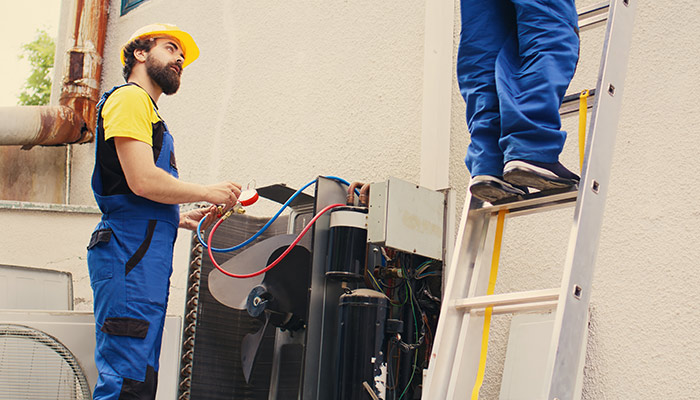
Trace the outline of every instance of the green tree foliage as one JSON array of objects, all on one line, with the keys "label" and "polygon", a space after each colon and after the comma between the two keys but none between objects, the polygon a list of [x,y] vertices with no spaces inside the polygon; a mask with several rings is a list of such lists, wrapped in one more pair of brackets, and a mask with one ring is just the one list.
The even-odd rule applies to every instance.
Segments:
[{"label": "green tree foliage", "polygon": [[55,43],[45,30],[37,30],[37,36],[33,41],[22,46],[24,54],[19,56],[20,59],[27,58],[31,65],[31,73],[18,97],[18,105],[45,105],[49,103],[50,98],[52,81],[51,77],[54,64]]}]

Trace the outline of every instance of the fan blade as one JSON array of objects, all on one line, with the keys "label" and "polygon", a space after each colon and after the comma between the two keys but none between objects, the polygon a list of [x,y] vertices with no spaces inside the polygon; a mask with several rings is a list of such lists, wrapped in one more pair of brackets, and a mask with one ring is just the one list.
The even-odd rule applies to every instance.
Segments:
[{"label": "fan blade", "polygon": [[[311,253],[305,248],[298,246],[291,250],[285,259],[275,268],[266,273],[262,284],[273,300],[271,304],[267,304],[267,309],[287,314],[294,314],[293,320],[298,320],[304,323],[307,315],[311,265]],[[285,321],[282,325],[273,316],[271,323],[279,327],[294,330],[303,327],[292,321]],[[279,248],[269,258],[274,259],[287,248]]]},{"label": "fan blade", "polygon": [[261,328],[261,329],[254,333],[247,333],[242,340],[241,347],[241,359],[243,372],[246,383],[249,383],[256,356],[264,334],[269,322],[269,313],[265,313],[265,322]]},{"label": "fan blade", "polygon": [[[290,245],[297,235],[286,234],[274,236],[256,243],[241,252],[220,266],[226,271],[237,274],[245,274],[257,271],[265,267],[271,254],[280,247]],[[264,280],[265,273],[252,278],[242,279],[229,277],[217,269],[213,269],[208,275],[208,286],[211,293],[216,300],[225,305],[234,309],[245,310],[247,297],[250,291]]]}]

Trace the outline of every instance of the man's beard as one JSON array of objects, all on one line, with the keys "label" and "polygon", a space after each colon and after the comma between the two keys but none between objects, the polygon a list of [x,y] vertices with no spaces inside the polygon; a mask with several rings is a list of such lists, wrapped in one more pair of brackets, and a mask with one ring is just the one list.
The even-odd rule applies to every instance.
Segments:
[{"label": "man's beard", "polygon": [[172,65],[176,65],[175,63],[167,64],[161,64],[153,57],[149,55],[147,58],[145,63],[148,75],[162,90],[164,94],[169,95],[176,93],[179,88],[180,82],[180,75],[171,68]]}]

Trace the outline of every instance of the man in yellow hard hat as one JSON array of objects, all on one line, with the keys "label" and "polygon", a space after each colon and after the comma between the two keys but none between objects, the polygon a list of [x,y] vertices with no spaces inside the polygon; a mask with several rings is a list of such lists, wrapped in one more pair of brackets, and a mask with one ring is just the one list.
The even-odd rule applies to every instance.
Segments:
[{"label": "man in yellow hard hat", "polygon": [[[199,56],[199,49],[190,35],[176,26],[168,24],[152,24],[137,30],[121,48],[123,75],[127,83],[113,88],[104,94],[97,106],[96,160],[92,180],[93,193],[103,215],[88,244],[88,265],[93,292],[96,327],[95,359],[99,375],[93,399],[155,399],[158,365],[172,266],[173,247],[178,228],[196,229],[197,223],[206,215],[213,216],[208,221],[215,220],[217,205],[234,206],[240,193],[240,185],[230,180],[207,186],[179,181],[172,136],[158,112],[157,102],[162,94],[170,95],[178,91],[182,70]],[[201,201],[212,203],[211,207],[192,210],[180,215],[179,204]]]}]

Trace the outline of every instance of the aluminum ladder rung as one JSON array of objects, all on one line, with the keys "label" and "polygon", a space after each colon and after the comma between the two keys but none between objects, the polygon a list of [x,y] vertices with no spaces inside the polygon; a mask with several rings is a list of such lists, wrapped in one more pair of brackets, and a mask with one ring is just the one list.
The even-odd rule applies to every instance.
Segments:
[{"label": "aluminum ladder rung", "polygon": [[[565,115],[579,112],[580,107],[579,102],[582,93],[572,93],[574,94],[569,94],[564,97],[559,112],[561,116]],[[588,96],[587,109],[591,109],[593,108],[596,91],[595,89],[590,89]]]},{"label": "aluminum ladder rung", "polygon": [[573,206],[577,200],[578,188],[579,187],[575,186],[570,188],[551,190],[533,193],[523,196],[521,200],[485,206],[469,210],[470,215],[480,213],[494,214],[502,210],[507,210],[510,216],[527,214],[569,206]]},{"label": "aluminum ladder rung", "polygon": [[[493,307],[493,312],[499,314],[522,311],[526,310],[531,311],[536,304],[535,310],[556,308],[558,301],[560,292],[560,288],[506,293],[493,295],[477,296],[455,300],[452,305],[459,311],[468,312],[474,312],[482,310],[490,306]],[[503,307],[508,306],[508,308]]]},{"label": "aluminum ladder rung", "polygon": [[597,4],[582,8],[578,10],[579,22],[579,29],[583,30],[597,24],[607,21],[609,15],[610,5],[609,1],[605,1]]},{"label": "aluminum ladder rung", "polygon": [[[495,307],[492,310],[492,315],[518,314],[519,313],[547,312],[556,310],[558,304],[558,300],[549,300],[551,301],[534,302],[525,304],[507,305]],[[485,313],[485,309],[475,309],[470,313],[477,316],[483,316]]]}]

